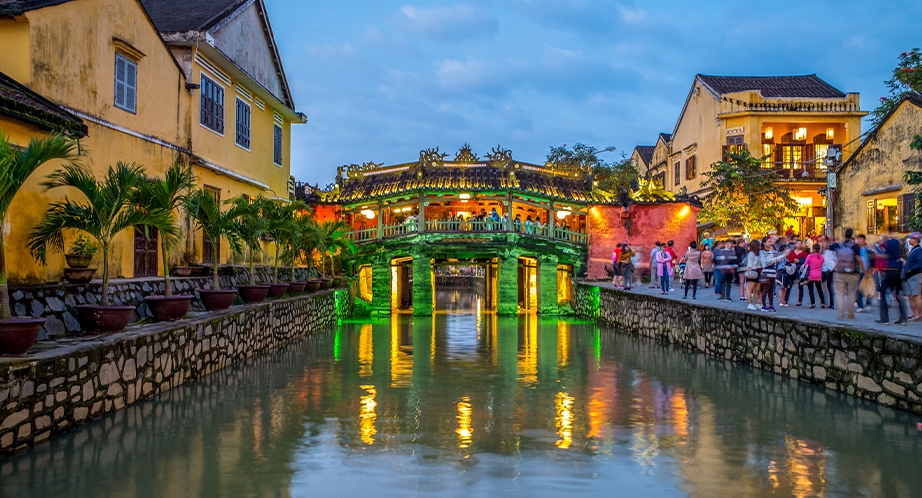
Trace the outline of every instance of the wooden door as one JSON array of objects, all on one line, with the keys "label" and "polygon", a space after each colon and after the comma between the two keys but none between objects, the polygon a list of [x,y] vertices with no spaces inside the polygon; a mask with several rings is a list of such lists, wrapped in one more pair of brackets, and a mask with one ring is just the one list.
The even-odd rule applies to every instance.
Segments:
[{"label": "wooden door", "polygon": [[145,234],[145,229],[137,226],[135,230],[134,249],[134,271],[135,277],[144,277],[157,276],[158,272],[158,233],[156,229],[148,228]]}]

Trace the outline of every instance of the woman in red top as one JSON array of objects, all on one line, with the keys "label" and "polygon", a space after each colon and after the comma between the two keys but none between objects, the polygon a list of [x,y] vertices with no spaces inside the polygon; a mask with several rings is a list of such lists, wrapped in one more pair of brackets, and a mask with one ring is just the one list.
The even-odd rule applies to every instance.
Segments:
[{"label": "woman in red top", "polygon": [[[797,241],[795,244],[794,250],[789,253],[787,259],[788,263],[796,266],[795,272],[793,274],[794,278],[797,278],[806,259],[808,254],[804,249],[803,241]],[[798,289],[798,300],[797,305],[801,307],[804,295],[804,286],[802,282],[798,281],[797,283]],[[783,305],[788,305],[790,298],[791,289],[787,288]]]}]

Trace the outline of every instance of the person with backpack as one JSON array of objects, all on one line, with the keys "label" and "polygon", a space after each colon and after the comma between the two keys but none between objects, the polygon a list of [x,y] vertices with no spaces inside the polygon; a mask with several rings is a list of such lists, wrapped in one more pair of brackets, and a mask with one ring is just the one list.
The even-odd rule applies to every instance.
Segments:
[{"label": "person with backpack", "polygon": [[717,242],[718,248],[715,252],[714,258],[715,264],[715,270],[720,274],[720,291],[718,299],[727,302],[732,302],[730,294],[731,287],[737,268],[737,261],[735,251],[732,247],[727,247],[724,242]]},{"label": "person with backpack", "polygon": [[833,280],[836,293],[838,320],[844,320],[847,315],[850,320],[855,320],[855,301],[859,283],[859,275],[862,264],[860,256],[860,249],[852,238],[852,228],[845,231],[846,238],[845,242],[833,244],[830,248],[835,251],[837,260],[833,275]]},{"label": "person with backpack", "polygon": [[910,249],[902,273],[902,279],[905,283],[906,295],[909,296],[910,312],[909,319],[913,321],[922,320],[922,246],[920,246],[920,240],[922,236],[919,232],[913,232],[908,238]]},{"label": "person with backpack", "polygon": [[889,324],[889,308],[886,297],[888,294],[897,301],[901,318],[894,324],[901,325],[908,325],[907,303],[901,294],[902,288],[901,274],[903,266],[899,241],[895,239],[882,239],[879,245],[880,251],[876,259],[876,265],[881,283],[879,301],[879,319],[874,323]]}]

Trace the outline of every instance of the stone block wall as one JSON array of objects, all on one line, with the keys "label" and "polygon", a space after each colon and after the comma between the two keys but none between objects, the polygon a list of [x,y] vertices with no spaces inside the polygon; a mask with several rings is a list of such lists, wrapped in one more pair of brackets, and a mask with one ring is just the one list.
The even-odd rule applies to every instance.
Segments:
[{"label": "stone block wall", "polygon": [[[46,321],[39,340],[66,334],[77,334],[82,332],[73,307],[77,305],[100,303],[102,289],[101,280],[96,280],[88,284],[55,283],[19,286],[11,285],[10,300],[14,316],[45,317]],[[143,299],[147,296],[162,295],[165,288],[163,277],[110,280],[110,302],[115,305],[131,305],[137,308],[132,322],[152,317]],[[212,281],[210,277],[171,277],[171,285],[174,295],[185,294],[195,294],[195,290],[211,288]],[[223,275],[219,277],[222,288],[235,288],[239,283],[244,284],[249,280],[249,268],[235,268],[237,274],[232,276]],[[258,283],[272,282],[272,267],[257,267],[254,272]],[[279,281],[287,281],[290,277],[290,268],[279,269]],[[307,279],[307,269],[296,269],[296,278]],[[204,309],[197,297],[192,302],[193,309]]]},{"label": "stone block wall", "polygon": [[857,330],[846,324],[838,326],[820,322],[805,321],[771,315],[735,311],[708,305],[672,300],[583,284],[575,284],[572,304],[578,315],[597,319],[621,332],[642,336],[802,380],[891,406],[922,414],[922,339]]},{"label": "stone block wall", "polygon": [[0,455],[7,454],[183,384],[190,382],[243,360],[269,351],[294,339],[334,325],[351,311],[352,296],[348,290],[335,290],[312,295],[238,307],[202,318],[169,323],[135,325],[122,333],[41,352],[29,358],[0,360]]}]

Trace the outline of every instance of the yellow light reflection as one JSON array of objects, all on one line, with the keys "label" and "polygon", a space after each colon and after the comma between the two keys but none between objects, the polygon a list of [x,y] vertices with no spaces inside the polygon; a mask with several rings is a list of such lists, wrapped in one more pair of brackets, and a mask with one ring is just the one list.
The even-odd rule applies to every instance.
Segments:
[{"label": "yellow light reflection", "polygon": [[360,431],[360,436],[363,443],[371,446],[374,442],[374,436],[376,433],[376,410],[377,404],[376,399],[376,388],[372,385],[363,385],[359,387],[366,391],[366,395],[361,396]]},{"label": "yellow light reflection", "polygon": [[397,320],[391,320],[391,354],[390,359],[391,387],[410,387],[412,383],[413,364],[412,345],[404,346],[401,343],[401,323]]},{"label": "yellow light reflection", "polygon": [[458,427],[455,432],[458,434],[458,444],[460,449],[464,449],[469,448],[472,442],[473,433],[472,422],[472,405],[468,396],[463,396],[457,404],[458,415],[456,416],[458,423]]},{"label": "yellow light reflection", "polygon": [[373,373],[372,365],[373,365],[373,329],[371,324],[363,324],[360,329],[359,336],[358,352],[359,368],[358,373],[360,377],[370,377]]},{"label": "yellow light reflection", "polygon": [[570,348],[569,341],[570,336],[569,325],[566,321],[562,320],[558,322],[558,336],[557,347],[558,366],[563,367],[567,366],[569,358],[569,352]]},{"label": "yellow light reflection", "polygon": [[556,411],[555,420],[557,429],[557,433],[560,439],[556,443],[557,448],[568,449],[572,443],[572,438],[573,420],[574,416],[572,410],[575,399],[564,392],[559,392],[556,396]]},{"label": "yellow light reflection", "polygon": [[824,496],[826,479],[825,472],[827,464],[827,451],[817,443],[785,435],[785,450],[784,461],[780,466],[778,462],[773,461],[768,465],[769,480],[776,489],[786,484],[791,488],[784,493],[798,498],[813,496]]},{"label": "yellow light reflection", "polygon": [[684,392],[681,388],[677,388],[671,397],[670,402],[671,407],[673,428],[676,435],[683,439],[687,438],[689,421],[688,418],[688,410]]},{"label": "yellow light reflection", "polygon": [[519,380],[529,385],[533,385],[537,383],[538,361],[537,318],[532,315],[525,315],[525,320],[524,343],[520,346],[520,350],[518,354],[518,364]]}]

